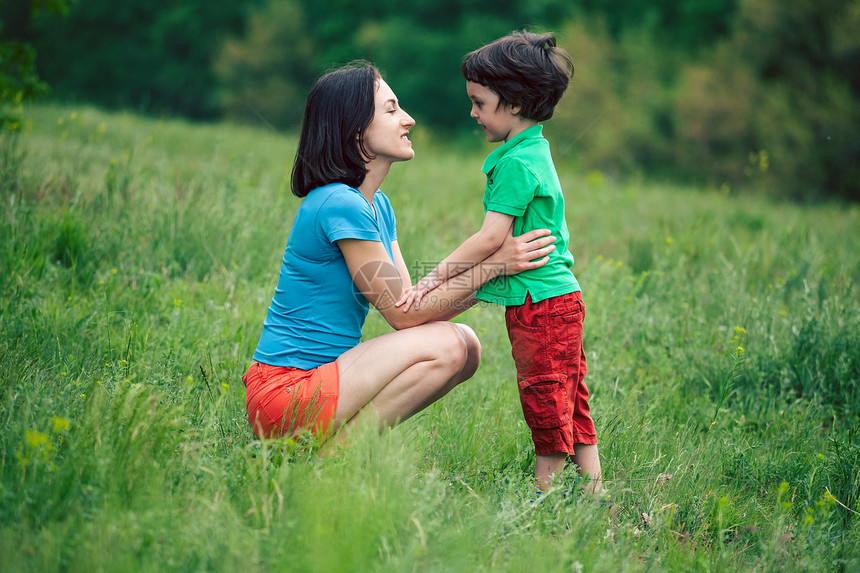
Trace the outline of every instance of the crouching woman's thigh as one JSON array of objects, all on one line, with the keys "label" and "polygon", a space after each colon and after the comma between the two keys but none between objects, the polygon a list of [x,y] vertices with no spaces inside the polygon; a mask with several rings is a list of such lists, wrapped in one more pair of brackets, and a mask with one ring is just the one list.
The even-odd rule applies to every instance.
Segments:
[{"label": "crouching woman's thigh", "polygon": [[465,325],[446,322],[434,322],[382,335],[367,341],[344,353],[337,361],[340,373],[340,394],[337,407],[337,421],[345,422],[372,400],[377,410],[390,410],[390,417],[404,419],[413,413],[416,406],[430,403],[473,375],[480,364],[481,345],[473,330]]}]

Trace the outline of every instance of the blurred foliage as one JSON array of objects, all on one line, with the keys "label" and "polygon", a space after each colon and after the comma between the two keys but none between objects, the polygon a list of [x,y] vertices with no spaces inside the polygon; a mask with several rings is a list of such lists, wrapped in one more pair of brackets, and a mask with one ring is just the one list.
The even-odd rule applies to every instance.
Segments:
[{"label": "blurred foliage", "polygon": [[214,118],[218,112],[215,95],[215,75],[212,68],[212,59],[226,35],[242,31],[245,9],[254,5],[257,0],[243,0],[239,2],[211,0],[187,0],[175,3],[156,3],[143,0],[116,2],[109,0],[71,0],[66,18],[59,18],[43,11],[32,15],[22,8],[22,3],[14,0],[0,7],[0,20],[15,20],[18,24],[15,29],[6,31],[17,40],[30,42],[39,52],[39,73],[60,97],[86,100],[112,107],[128,107],[141,111],[174,112],[196,118]]},{"label": "blurred foliage", "polygon": [[215,66],[223,80],[225,109],[232,115],[247,116],[249,107],[256,106],[266,119],[281,127],[294,127],[301,117],[305,95],[315,77],[333,66],[357,59],[373,61],[391,81],[399,98],[420,123],[438,130],[450,130],[463,126],[467,103],[458,64],[465,53],[512,30],[526,26],[546,26],[572,17],[575,6],[566,0],[542,0],[538,2],[434,0],[415,0],[406,7],[392,0],[370,3],[357,0],[269,0],[251,19],[244,36],[227,41]]},{"label": "blurred foliage", "polygon": [[677,98],[677,170],[690,175],[710,174],[713,179],[733,185],[754,183],[795,198],[811,199],[827,195],[860,200],[860,108],[857,103],[860,86],[857,64],[860,59],[860,3],[855,0],[797,0],[787,3],[776,0],[741,0],[732,35],[717,44],[712,52],[700,61],[684,67]]},{"label": "blurred foliage", "polygon": [[613,38],[619,38],[631,31],[643,30],[659,38],[660,42],[685,51],[694,51],[703,46],[707,46],[729,32],[735,7],[736,0],[652,0],[645,2],[634,0],[579,0],[585,14],[601,17],[605,22],[607,30]]},{"label": "blurred foliage", "polygon": [[[629,0],[543,0],[527,2],[507,0],[415,0],[407,5],[388,0],[369,3],[356,0],[191,0],[160,7],[144,0],[127,0],[118,4],[105,0],[71,1],[67,18],[44,13],[32,15],[30,1],[0,0],[0,35],[24,48],[14,58],[25,69],[34,70],[31,44],[39,52],[38,71],[58,97],[158,113],[171,112],[195,118],[229,118],[293,131],[300,121],[306,93],[315,77],[329,69],[357,58],[376,62],[418,125],[449,137],[473,129],[458,65],[465,53],[515,29],[554,30],[577,67],[573,84],[547,128],[558,158],[607,175],[642,175],[676,179],[728,189],[763,189],[785,198],[860,200],[860,27],[860,0],[657,0],[645,3]],[[12,75],[33,80],[32,94],[43,86],[33,72]],[[59,0],[39,0],[38,4],[56,4]]]},{"label": "blurred foliage", "polygon": [[[6,40],[3,33],[4,20],[0,11],[0,125],[11,130],[17,129],[17,108],[25,101],[29,101],[47,91],[47,85],[40,80],[36,68],[36,53],[32,46],[22,41]],[[18,12],[34,15],[44,12],[53,12],[64,13],[68,10],[66,0],[28,0],[15,2]],[[0,0],[1,10],[9,0]]]},{"label": "blurred foliage", "polygon": [[307,90],[316,75],[309,64],[314,58],[315,47],[310,35],[305,34],[307,23],[302,7],[292,2],[271,2],[250,15],[244,39],[230,38],[224,42],[215,61],[215,70],[221,86],[220,107],[230,117],[256,123],[260,121],[282,127],[291,127],[299,124],[302,118]]},{"label": "blurred foliage", "polygon": [[855,63],[860,60],[860,3],[856,0],[798,0],[787,4],[778,0],[739,0],[728,34],[710,44],[700,45],[694,58],[678,44],[665,43],[663,36],[631,27],[612,28],[609,18],[573,22],[561,30],[561,42],[573,55],[577,70],[572,87],[547,129],[557,139],[567,137],[573,150],[561,150],[579,159],[583,167],[611,173],[629,174],[638,172],[707,184],[725,189],[762,189],[784,198],[816,200],[828,197],[860,200],[860,73]]}]

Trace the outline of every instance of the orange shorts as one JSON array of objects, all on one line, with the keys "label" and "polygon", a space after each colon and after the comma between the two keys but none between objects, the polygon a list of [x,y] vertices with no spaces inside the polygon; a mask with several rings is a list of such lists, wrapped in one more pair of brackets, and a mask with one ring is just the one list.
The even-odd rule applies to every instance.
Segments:
[{"label": "orange shorts", "polygon": [[246,405],[249,422],[255,434],[261,439],[293,434],[302,430],[311,429],[320,436],[326,436],[335,414],[339,390],[339,375],[336,362],[327,363],[311,370],[267,365],[254,361],[242,379],[246,387]]}]

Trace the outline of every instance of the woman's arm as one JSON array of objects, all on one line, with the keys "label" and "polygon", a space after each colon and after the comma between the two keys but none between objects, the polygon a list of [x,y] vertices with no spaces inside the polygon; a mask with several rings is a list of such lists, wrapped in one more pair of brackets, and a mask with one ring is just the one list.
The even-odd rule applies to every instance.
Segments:
[{"label": "woman's arm", "polygon": [[408,267],[403,257],[397,241],[393,241],[391,244],[394,263],[395,268],[401,278],[401,281],[405,290],[412,286],[411,279],[408,269]]},{"label": "woman's arm", "polygon": [[419,307],[405,314],[393,305],[404,288],[401,274],[389,258],[381,242],[348,239],[337,241],[346,261],[356,286],[392,326],[397,330],[436,320],[448,320],[466,310],[474,303],[473,294],[478,288],[491,279],[504,274],[513,274],[545,265],[550,252],[555,249],[550,231],[545,229],[532,231],[518,237],[512,237],[508,234],[501,247],[481,263],[448,280],[423,299]]}]

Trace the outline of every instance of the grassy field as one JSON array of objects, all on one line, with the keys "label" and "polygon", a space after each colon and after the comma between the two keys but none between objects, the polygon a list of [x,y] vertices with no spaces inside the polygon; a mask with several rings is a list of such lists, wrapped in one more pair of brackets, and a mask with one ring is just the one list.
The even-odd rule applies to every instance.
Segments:
[{"label": "grassy field", "polygon": [[[502,311],[490,306],[476,307],[457,319],[473,326],[484,344],[483,363],[477,375],[439,403],[386,434],[360,433],[341,457],[318,459],[315,445],[302,438],[257,442],[245,420],[243,374],[256,344],[297,202],[286,185],[295,141],[261,129],[152,120],[88,108],[41,106],[28,109],[17,129],[0,140],[0,571],[757,571],[856,571],[860,564],[860,210],[857,205],[798,206],[735,193],[612,180],[576,169],[575,148],[553,141],[567,198],[572,247],[587,309],[585,338],[592,400],[611,507],[565,495],[577,482],[571,470],[540,503],[534,503],[530,480],[534,456],[518,404]],[[439,260],[480,224],[483,147],[449,150],[417,131],[415,160],[395,167],[384,188],[395,208],[405,259],[416,269]],[[389,330],[379,314],[371,311],[364,333],[370,337]]]}]

